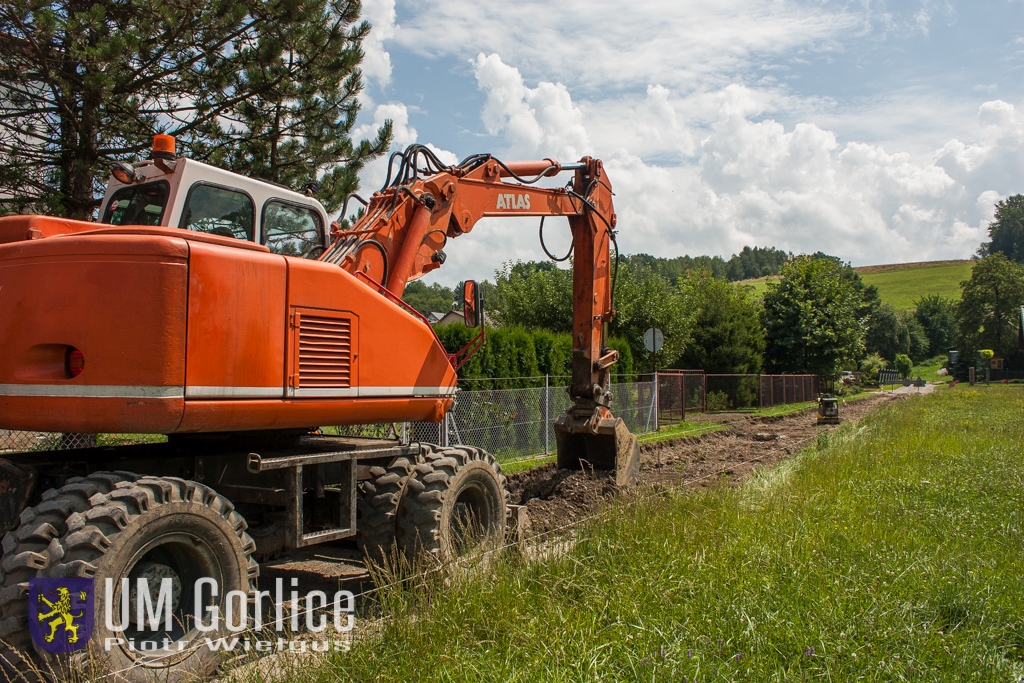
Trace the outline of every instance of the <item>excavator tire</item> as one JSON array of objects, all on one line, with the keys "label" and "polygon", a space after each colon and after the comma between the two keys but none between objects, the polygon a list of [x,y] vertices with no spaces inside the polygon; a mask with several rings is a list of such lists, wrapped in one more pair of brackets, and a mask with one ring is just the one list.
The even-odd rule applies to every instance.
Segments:
[{"label": "excavator tire", "polygon": [[[254,558],[255,544],[246,532],[247,525],[230,501],[203,484],[177,478],[143,476],[133,482],[120,482],[108,494],[92,496],[89,509],[70,516],[66,530],[53,554],[59,555],[42,574],[51,577],[94,577],[96,614],[91,638],[84,648],[64,656],[36,651],[61,678],[81,677],[113,683],[175,683],[206,678],[229,653],[209,649],[205,643],[229,635],[221,618],[220,629],[204,634],[195,627],[193,586],[198,578],[214,578],[218,591],[215,603],[224,616],[228,592],[239,591],[251,596],[260,569]],[[177,587],[172,602],[172,631],[141,631],[131,619],[122,632],[112,632],[106,623],[104,598],[111,600],[112,620],[120,622],[121,578],[147,578],[152,584],[154,604],[160,578],[171,578]],[[113,579],[114,596],[106,596],[106,579]],[[145,642],[164,645],[147,651]]]},{"label": "excavator tire", "polygon": [[487,538],[504,539],[509,496],[499,464],[492,455],[481,449],[467,446],[444,448],[434,447],[424,454],[423,462],[416,465],[407,481],[398,516],[398,548],[410,559],[424,555],[446,562],[468,551]]},{"label": "excavator tire", "polygon": [[388,467],[375,466],[370,469],[371,479],[361,483],[360,497],[357,502],[357,530],[356,541],[358,546],[363,552],[368,562],[380,566],[395,546],[397,531],[397,513],[401,496],[407,479],[415,463],[414,458],[400,457],[393,460]]},{"label": "excavator tire", "polygon": [[71,478],[60,489],[50,489],[43,493],[41,504],[23,509],[17,526],[5,535],[2,542],[3,554],[0,564],[0,680],[33,683],[42,679],[38,661],[30,657],[32,646],[28,621],[28,580],[42,575],[52,564],[51,547],[56,547],[59,538],[66,533],[68,520],[72,515],[90,509],[90,499],[99,494],[109,493],[119,482],[131,482],[138,476],[127,472],[98,472],[86,477]]}]

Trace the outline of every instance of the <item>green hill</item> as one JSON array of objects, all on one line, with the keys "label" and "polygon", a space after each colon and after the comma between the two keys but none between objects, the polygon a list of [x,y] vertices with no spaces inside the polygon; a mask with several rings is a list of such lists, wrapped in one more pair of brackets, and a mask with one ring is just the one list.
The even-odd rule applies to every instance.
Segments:
[{"label": "green hill", "polygon": [[[913,307],[915,301],[926,295],[937,294],[950,298],[959,299],[960,293],[959,283],[969,278],[971,273],[972,260],[956,260],[867,266],[854,268],[860,275],[865,284],[877,286],[882,301],[891,304],[899,309],[908,309]],[[768,282],[776,277],[744,281],[740,284],[752,286],[757,294],[762,294],[765,290]]]},{"label": "green hill", "polygon": [[971,260],[959,260],[885,265],[854,268],[860,275],[865,284],[877,286],[882,301],[891,304],[899,309],[913,308],[915,301],[926,295],[939,294],[945,297],[956,299],[960,298],[959,282],[970,278],[972,265]]}]

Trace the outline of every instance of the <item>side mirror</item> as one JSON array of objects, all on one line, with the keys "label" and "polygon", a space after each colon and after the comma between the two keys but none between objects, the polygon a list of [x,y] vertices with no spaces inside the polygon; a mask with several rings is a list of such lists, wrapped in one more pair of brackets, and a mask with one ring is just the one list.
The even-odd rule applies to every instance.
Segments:
[{"label": "side mirror", "polygon": [[464,320],[467,327],[472,328],[478,327],[482,323],[483,315],[483,304],[479,286],[476,281],[469,280],[464,283],[462,295],[463,295],[463,304]]}]

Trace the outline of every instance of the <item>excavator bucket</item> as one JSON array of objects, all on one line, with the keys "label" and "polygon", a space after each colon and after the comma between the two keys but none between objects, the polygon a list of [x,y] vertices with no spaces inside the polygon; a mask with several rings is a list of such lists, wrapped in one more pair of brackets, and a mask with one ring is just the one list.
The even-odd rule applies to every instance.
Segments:
[{"label": "excavator bucket", "polygon": [[557,451],[557,466],[561,469],[573,469],[615,470],[616,485],[622,487],[629,486],[636,482],[639,473],[640,453],[637,437],[629,431],[621,418],[601,419],[596,430],[589,428],[592,423],[582,424],[562,416],[555,424]]}]

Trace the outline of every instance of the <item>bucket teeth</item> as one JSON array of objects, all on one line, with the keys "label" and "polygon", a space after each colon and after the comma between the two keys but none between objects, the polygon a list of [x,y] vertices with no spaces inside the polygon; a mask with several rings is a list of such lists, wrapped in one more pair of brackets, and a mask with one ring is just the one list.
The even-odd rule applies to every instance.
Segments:
[{"label": "bucket teeth", "polygon": [[630,486],[635,483],[639,475],[640,457],[640,451],[637,437],[631,433],[620,418],[617,423],[615,436],[616,444],[616,485],[620,487]]}]

